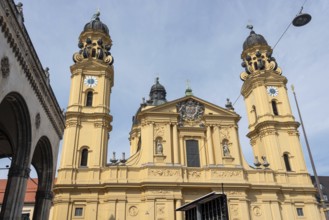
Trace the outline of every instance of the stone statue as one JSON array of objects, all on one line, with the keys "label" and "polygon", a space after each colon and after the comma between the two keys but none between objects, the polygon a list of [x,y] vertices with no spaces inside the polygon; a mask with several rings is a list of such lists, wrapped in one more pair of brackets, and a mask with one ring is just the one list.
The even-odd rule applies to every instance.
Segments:
[{"label": "stone statue", "polygon": [[48,86],[50,83],[50,76],[49,69],[47,66],[44,70],[45,76],[46,76],[47,84]]},{"label": "stone statue", "polygon": [[163,152],[163,147],[159,139],[157,140],[156,153],[157,154],[161,154],[162,156]]},{"label": "stone statue", "polygon": [[263,162],[263,166],[266,168],[270,165],[268,161],[267,160],[266,156],[262,156]]},{"label": "stone statue", "polygon": [[224,142],[223,145],[223,150],[224,156],[230,156],[230,152],[229,147],[227,142]]}]

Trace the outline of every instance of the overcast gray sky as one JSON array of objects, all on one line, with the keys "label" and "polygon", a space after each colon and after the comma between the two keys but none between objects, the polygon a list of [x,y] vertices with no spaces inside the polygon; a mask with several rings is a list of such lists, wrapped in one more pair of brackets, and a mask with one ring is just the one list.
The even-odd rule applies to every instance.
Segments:
[{"label": "overcast gray sky", "polygon": [[[184,96],[186,80],[190,81],[194,95],[220,106],[224,106],[227,98],[235,101],[239,95],[242,82],[238,77],[243,70],[240,57],[243,42],[249,34],[249,30],[245,28],[247,24],[252,24],[256,33],[262,34],[271,46],[275,44],[289,23],[299,11],[305,0],[247,0],[114,0],[74,1],[60,0],[54,1],[22,0],[25,19],[25,24],[43,66],[50,68],[51,85],[62,108],[67,108],[70,85],[70,67],[73,63],[72,54],[78,51],[78,38],[84,26],[99,7],[101,14],[101,21],[108,25],[113,42],[112,53],[115,59],[114,66],[115,70],[114,85],[111,96],[111,113],[113,117],[113,130],[110,135],[109,154],[115,150],[119,156],[124,150],[129,156],[129,145],[128,136],[131,126],[131,120],[144,96],[147,100],[150,89],[154,82],[155,77],[160,76],[160,83],[164,85],[167,91],[167,100],[173,100]],[[288,80],[290,100],[296,119],[299,121],[290,86],[294,84],[316,165],[320,175],[329,175],[329,117],[328,74],[329,52],[329,0],[312,1],[308,0],[304,7],[304,12],[312,14],[312,20],[307,26],[297,28],[292,25],[275,49],[273,54]],[[243,98],[240,98],[234,106],[236,111],[242,118],[239,124],[240,140],[246,160],[253,162],[252,150],[246,137],[248,126]],[[310,172],[311,170],[303,136],[301,135],[304,153]]]}]

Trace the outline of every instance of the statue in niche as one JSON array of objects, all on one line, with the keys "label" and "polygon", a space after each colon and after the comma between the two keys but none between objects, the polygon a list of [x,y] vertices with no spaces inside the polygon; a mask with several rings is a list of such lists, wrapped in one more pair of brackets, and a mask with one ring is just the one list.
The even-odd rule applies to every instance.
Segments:
[{"label": "statue in niche", "polygon": [[156,149],[156,154],[160,154],[161,156],[163,153],[163,146],[160,140],[160,139],[157,140]]},{"label": "statue in niche", "polygon": [[224,141],[223,142],[223,152],[224,156],[230,156],[230,152],[228,144],[228,141],[226,140]]}]

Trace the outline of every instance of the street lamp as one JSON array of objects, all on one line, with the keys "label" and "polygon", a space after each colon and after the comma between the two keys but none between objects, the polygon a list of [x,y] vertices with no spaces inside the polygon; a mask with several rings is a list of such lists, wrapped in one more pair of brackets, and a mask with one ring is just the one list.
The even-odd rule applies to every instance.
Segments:
[{"label": "street lamp", "polygon": [[320,202],[322,206],[325,216],[326,220],[329,220],[329,218],[327,214],[327,208],[325,203],[324,200],[322,191],[320,187],[320,184],[319,180],[314,163],[313,157],[311,152],[309,144],[306,133],[303,122],[299,107],[295,91],[294,92],[294,87],[292,84],[291,87],[294,97],[295,102],[297,107],[298,113],[300,120],[304,136],[308,152],[311,163],[312,168],[315,179],[318,192],[320,196]]}]

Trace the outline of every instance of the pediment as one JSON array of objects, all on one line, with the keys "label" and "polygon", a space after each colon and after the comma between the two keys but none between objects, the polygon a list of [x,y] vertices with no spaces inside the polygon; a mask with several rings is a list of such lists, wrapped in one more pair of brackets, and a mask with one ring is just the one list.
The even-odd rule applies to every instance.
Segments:
[{"label": "pediment", "polygon": [[248,97],[251,93],[253,90],[255,85],[258,86],[266,86],[270,85],[275,86],[285,86],[287,82],[287,78],[284,76],[276,73],[272,71],[268,71],[258,75],[256,75],[247,79],[243,84],[241,89],[241,93],[244,97]]},{"label": "pediment", "polygon": [[272,72],[265,74],[265,76],[267,81],[277,80],[282,82],[286,81],[286,77],[285,77],[280,74],[278,74],[274,72]]},{"label": "pediment", "polygon": [[[194,96],[187,96],[182,98],[174,100],[158,106],[151,107],[147,107],[143,110],[140,112],[143,114],[156,114],[158,115],[162,113],[163,114],[181,114],[181,108],[186,108],[183,110],[187,111],[191,111],[192,113],[190,114],[195,114],[196,116],[199,112],[200,113],[205,117],[209,116],[210,117],[219,116],[223,117],[240,118],[240,116],[234,112],[206,101]],[[189,115],[186,116],[189,117]]]},{"label": "pediment", "polygon": [[91,58],[90,59],[82,60],[84,61],[77,62],[71,66],[71,71],[78,69],[86,70],[95,71],[95,70],[98,71],[107,70],[105,69],[109,68],[111,69],[112,67],[105,63]]}]

